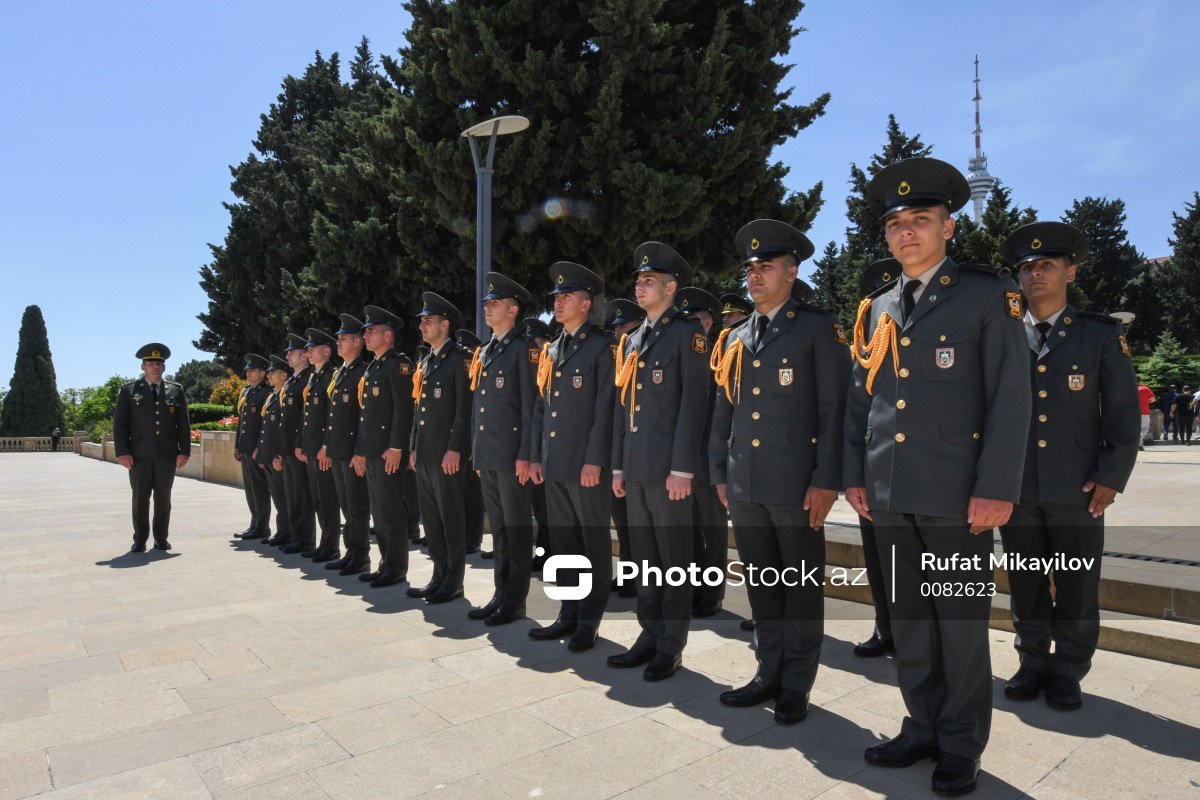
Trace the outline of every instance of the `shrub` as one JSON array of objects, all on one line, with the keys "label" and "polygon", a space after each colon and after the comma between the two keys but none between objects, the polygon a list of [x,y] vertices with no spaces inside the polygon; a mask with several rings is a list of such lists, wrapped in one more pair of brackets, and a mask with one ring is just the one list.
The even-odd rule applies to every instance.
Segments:
[{"label": "shrub", "polygon": [[235,406],[212,403],[195,403],[188,406],[189,416],[195,430],[195,423],[215,422],[232,415],[235,411]]}]

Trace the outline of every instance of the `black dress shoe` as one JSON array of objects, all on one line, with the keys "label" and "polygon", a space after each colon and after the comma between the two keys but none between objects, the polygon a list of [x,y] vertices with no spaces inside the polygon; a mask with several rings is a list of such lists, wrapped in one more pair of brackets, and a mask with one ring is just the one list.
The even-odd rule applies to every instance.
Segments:
[{"label": "black dress shoe", "polygon": [[593,627],[579,626],[568,641],[567,646],[569,650],[576,652],[581,652],[589,650],[593,648],[598,638],[598,631]]},{"label": "black dress shoe", "polygon": [[776,703],[774,714],[775,723],[787,725],[799,723],[807,717],[809,704],[809,694],[798,690],[783,688]]},{"label": "black dress shoe", "polygon": [[917,745],[906,733],[902,733],[896,737],[888,741],[867,748],[864,754],[865,760],[871,764],[884,767],[907,767],[923,759],[935,759],[939,756],[937,748],[931,745]]},{"label": "black dress shoe", "polygon": [[1046,704],[1053,709],[1064,711],[1072,711],[1081,707],[1082,701],[1080,685],[1078,681],[1067,676],[1059,675],[1049,675],[1046,680]]},{"label": "black dress shoe", "polygon": [[730,690],[722,693],[719,698],[720,704],[736,707],[749,707],[762,705],[769,700],[773,700],[779,697],[781,689],[777,686],[769,685],[760,675],[756,675],[749,683],[737,689]]},{"label": "black dress shoe", "polygon": [[643,676],[647,682],[656,682],[670,678],[680,667],[682,663],[682,654],[669,654],[656,652],[644,671]]},{"label": "black dress shoe", "polygon": [[406,591],[407,597],[424,598],[436,592],[440,585],[440,581],[433,581],[421,587],[411,587]]},{"label": "black dress shoe", "polygon": [[168,551],[172,549],[169,540],[164,540],[162,541],[156,541],[154,545],[153,544],[154,549],[159,550]]},{"label": "black dress shoe", "polygon": [[1046,674],[1027,667],[1021,667],[1005,685],[1004,692],[1006,697],[1013,700],[1026,701],[1036,699],[1046,682]]},{"label": "black dress shoe", "polygon": [[332,570],[340,570],[349,563],[354,557],[348,552],[346,555],[333,561],[326,563],[325,568]]},{"label": "black dress shoe", "polygon": [[577,628],[577,623],[572,621],[565,621],[560,618],[547,626],[533,628],[528,631],[528,635],[535,640],[556,640],[574,633]]},{"label": "black dress shoe", "polygon": [[501,599],[497,597],[493,597],[488,603],[481,607],[470,609],[467,615],[469,619],[476,620],[481,620],[485,619],[498,609],[501,604]]},{"label": "black dress shoe", "polygon": [[755,619],[746,619],[741,621],[740,626],[741,630],[746,631],[754,631],[756,627]]},{"label": "black dress shoe", "polygon": [[501,604],[495,611],[484,620],[486,626],[496,626],[508,624],[525,616],[526,610],[523,605],[518,607],[508,606]]},{"label": "black dress shoe", "polygon": [[358,579],[363,582],[369,582],[373,581],[379,577],[381,573],[381,570],[377,570],[368,572],[357,575]]},{"label": "black dress shoe", "polygon": [[656,655],[656,651],[651,647],[640,648],[636,645],[624,653],[611,655],[606,660],[608,666],[616,668],[633,668],[650,662]]},{"label": "black dress shoe", "polygon": [[443,604],[462,597],[464,593],[461,586],[452,591],[444,591],[440,586],[438,590],[428,595],[424,598],[426,603],[432,605]]},{"label": "black dress shoe", "polygon": [[130,549],[130,552],[137,553],[141,553],[146,551],[146,546],[144,543],[140,543],[134,542]]},{"label": "black dress shoe", "polygon": [[369,585],[373,588],[382,588],[406,582],[406,576],[397,573],[389,569],[384,568],[380,570],[378,577],[371,581]]},{"label": "black dress shoe", "polygon": [[[369,558],[360,556],[358,557],[352,557],[348,556],[348,560],[339,570],[339,574],[347,576],[371,571],[371,564]],[[330,564],[326,564],[326,569],[331,569]],[[339,562],[330,562],[334,564]]]},{"label": "black dress shoe", "polygon": [[480,558],[488,560],[494,559],[494,551],[490,550],[484,550],[480,549]]},{"label": "black dress shoe", "polygon": [[317,554],[321,549],[312,545],[308,545],[299,553],[305,558],[311,558]]},{"label": "black dress shoe", "polygon": [[465,554],[469,555],[480,551],[482,545],[478,544],[471,544],[466,546],[465,550]]},{"label": "black dress shoe", "polygon": [[251,533],[254,532],[254,528],[252,524],[244,530],[240,532],[235,534],[235,537],[242,538]]},{"label": "black dress shoe", "polygon": [[970,759],[942,752],[932,775],[932,790],[939,796],[951,797],[965,795],[975,790],[981,762],[977,759]]},{"label": "black dress shoe", "polygon": [[269,535],[269,531],[261,531],[254,530],[241,534],[240,538],[246,541],[267,538]]},{"label": "black dress shoe", "polygon": [[340,551],[326,548],[327,549],[319,549],[311,556],[311,560],[315,563],[326,563],[340,558]]},{"label": "black dress shoe", "polygon": [[722,603],[719,601],[711,603],[705,603],[695,606],[692,613],[694,618],[706,618],[711,617],[718,613],[722,608]]},{"label": "black dress shoe", "polygon": [[282,548],[282,552],[286,554],[301,554],[309,546],[301,542],[297,542],[293,541]]},{"label": "black dress shoe", "polygon": [[622,585],[618,588],[618,597],[626,599],[635,598],[638,596],[637,587],[635,583],[629,582]]},{"label": "black dress shoe", "polygon": [[421,547],[425,546],[426,542],[426,538],[422,535],[421,537],[411,538],[410,543],[416,546]]},{"label": "black dress shoe", "polygon": [[895,652],[895,648],[892,639],[881,636],[877,629],[869,639],[854,646],[853,651],[855,656],[868,658],[879,657]]}]

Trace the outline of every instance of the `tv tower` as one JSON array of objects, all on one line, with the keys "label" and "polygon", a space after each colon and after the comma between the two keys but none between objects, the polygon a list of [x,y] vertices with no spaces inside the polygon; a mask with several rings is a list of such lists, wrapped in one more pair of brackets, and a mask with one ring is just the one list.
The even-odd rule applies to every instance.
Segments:
[{"label": "tv tower", "polygon": [[995,178],[988,173],[986,155],[982,152],[981,145],[980,107],[981,95],[979,89],[979,60],[976,54],[975,61],[975,95],[973,99],[975,104],[974,157],[969,161],[967,179],[971,195],[975,222],[979,222],[983,214],[987,197],[995,183]]}]

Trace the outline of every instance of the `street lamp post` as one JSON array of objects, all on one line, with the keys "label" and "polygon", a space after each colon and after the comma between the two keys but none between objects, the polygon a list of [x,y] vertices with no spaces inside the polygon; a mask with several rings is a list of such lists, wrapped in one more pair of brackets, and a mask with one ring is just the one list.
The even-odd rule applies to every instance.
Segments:
[{"label": "street lamp post", "polygon": [[[491,268],[493,164],[496,140],[498,136],[524,131],[529,125],[529,120],[523,116],[507,115],[495,117],[473,125],[462,132],[461,136],[468,139],[477,177],[476,268],[476,334],[483,341],[485,332],[482,309],[485,275]],[[482,155],[479,141],[486,137],[487,141],[486,155]]]}]

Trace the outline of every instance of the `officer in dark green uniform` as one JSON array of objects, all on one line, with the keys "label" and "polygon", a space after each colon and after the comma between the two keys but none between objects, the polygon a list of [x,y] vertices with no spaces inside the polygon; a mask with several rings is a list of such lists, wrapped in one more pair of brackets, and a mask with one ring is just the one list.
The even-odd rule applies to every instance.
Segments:
[{"label": "officer in dark green uniform", "polygon": [[519,336],[518,322],[522,308],[533,299],[528,290],[500,273],[490,272],[485,277],[487,288],[483,310],[486,323],[493,333],[487,344],[474,348],[469,367],[470,387],[473,393],[472,412],[472,462],[479,472],[496,561],[494,573],[495,592],[489,602],[467,614],[492,626],[506,624],[524,615],[532,568],[533,535],[529,477],[531,435],[538,352]]},{"label": "officer in dark green uniform", "polygon": [[[314,510],[316,498],[311,492],[305,466],[297,454],[303,417],[304,403],[303,393],[312,372],[306,348],[307,337],[289,333],[287,345],[284,350],[284,357],[292,372],[284,384],[280,401],[282,408],[282,425],[285,439],[282,457],[290,535],[286,536],[277,527],[276,534],[266,543],[280,546],[285,553],[312,553],[314,548],[315,528]],[[266,476],[271,478],[270,469],[266,468]]]},{"label": "officer in dark green uniform", "polygon": [[332,465],[327,456],[322,457],[329,407],[329,397],[327,389],[335,368],[331,360],[336,339],[326,332],[309,327],[306,331],[306,349],[311,370],[302,394],[303,406],[303,419],[295,455],[306,467],[307,487],[314,502],[321,538],[315,550],[305,553],[316,563],[334,561],[340,557],[340,542],[342,535],[342,522]]},{"label": "officer in dark green uniform", "polygon": [[[114,420],[114,446],[118,462],[129,471],[132,492],[133,552],[144,552],[152,530],[156,549],[170,550],[168,537],[171,505],[171,491],[176,470],[186,465],[190,455],[190,423],[184,391],[180,384],[163,380],[165,361],[170,355],[170,349],[160,343],[150,343],[139,349],[134,356],[142,361],[143,377],[123,385],[117,396]],[[153,527],[150,520],[150,500],[154,503]]]},{"label": "officer in dark green uniform", "polygon": [[340,314],[340,328],[336,331],[338,355],[343,361],[323,390],[329,401],[323,446],[318,452],[318,465],[326,458],[331,462],[338,502],[345,520],[344,542],[346,550],[344,557],[325,564],[327,570],[338,570],[342,576],[370,572],[370,500],[367,479],[353,468],[351,460],[355,453],[361,413],[360,386],[370,355],[364,352],[363,323],[351,314]]},{"label": "officer in dark green uniform", "polygon": [[371,512],[380,553],[379,569],[359,575],[359,580],[368,582],[374,589],[407,582],[408,548],[405,532],[407,515],[403,491],[404,449],[412,423],[413,367],[411,360],[395,347],[395,337],[402,324],[398,317],[377,306],[365,306],[363,337],[366,346],[375,356],[366,367],[357,387],[361,412],[352,465],[358,476],[367,478]]},{"label": "officer in dark green uniform", "polygon": [[729,328],[748,317],[754,310],[754,305],[743,296],[732,293],[725,293],[719,298],[722,304],[721,328]]},{"label": "officer in dark green uniform", "polygon": [[739,554],[747,572],[747,591],[756,624],[758,672],[748,685],[721,694],[722,704],[751,707],[775,699],[775,722],[794,725],[807,717],[810,692],[816,676],[823,634],[824,521],[841,487],[845,390],[849,375],[846,341],[834,313],[795,300],[797,265],[813,255],[813,246],[799,230],[776,220],[762,219],[746,224],[734,237],[756,309],[749,319],[723,334],[711,359],[719,386],[710,444],[710,465],[718,494],[730,512]]},{"label": "officer in dark green uniform", "polygon": [[[693,486],[693,552],[696,565],[701,570],[715,570],[709,574],[715,575],[718,570],[723,576],[727,566],[729,528],[727,511],[717,493],[709,465],[709,443],[718,388],[715,383],[709,381],[710,396],[701,447],[700,469]],[[697,287],[688,287],[680,290],[677,296],[678,305],[684,315],[699,322],[711,346],[716,339],[720,329],[719,322],[723,312],[723,306],[718,299],[706,291]],[[705,618],[713,616],[721,609],[725,595],[725,580],[718,583],[708,583],[694,588],[692,604],[692,617]]]},{"label": "officer in dark green uniform", "polygon": [[243,389],[237,405],[238,419],[235,435],[234,457],[241,465],[244,490],[251,517],[251,525],[239,535],[243,540],[264,539],[270,535],[270,514],[271,502],[265,474],[254,462],[252,455],[257,446],[262,424],[262,408],[271,390],[265,381],[265,372],[269,365],[269,360],[258,354],[251,353],[246,356],[244,372],[249,385]]},{"label": "officer in dark green uniform", "polygon": [[410,465],[416,470],[422,522],[430,557],[434,565],[433,579],[425,586],[409,588],[408,594],[432,604],[444,603],[462,596],[465,564],[464,466],[470,458],[470,409],[469,362],[453,340],[451,332],[462,319],[462,313],[446,299],[432,292],[422,294],[424,307],[418,315],[422,337],[431,351],[419,364],[417,400],[411,446]]},{"label": "officer in dark green uniform", "polygon": [[[490,559],[494,557],[493,551],[481,551],[485,505],[480,477],[473,453],[463,468],[464,489],[465,539],[465,554],[480,552],[481,558]],[[472,332],[466,329],[458,329],[454,335],[456,345],[462,352],[467,362],[470,363],[476,351],[482,344],[481,340]]]},{"label": "officer in dark green uniform", "polygon": [[1060,559],[1063,567],[1048,571],[1039,564],[1025,569],[1008,562],[1012,617],[1021,667],[1004,688],[1007,698],[1021,700],[1036,699],[1044,686],[1049,707],[1069,711],[1081,707],[1080,680],[1088,673],[1099,636],[1098,594],[1104,534],[1104,511],[1124,489],[1135,464],[1140,438],[1140,415],[1136,375],[1119,321],[1106,315],[1076,310],[1067,301],[1067,291],[1086,252],[1088,242],[1077,230],[1061,222],[1035,222],[1015,230],[1004,243],[1004,256],[1016,273],[1027,307],[1024,317],[1029,356],[1033,410],[1019,503],[1001,532],[1006,555],[1039,560]]},{"label": "officer in dark green uniform", "polygon": [[[615,341],[591,321],[592,305],[605,289],[600,277],[584,266],[560,260],[549,269],[555,316],[563,328],[553,341],[544,345],[538,357],[538,396],[534,411],[531,451],[533,481],[545,484],[552,548],[555,556],[584,556],[591,564],[591,589],[583,598],[561,600],[559,615],[550,625],[530,629],[529,636],[538,640],[555,640],[569,636],[568,648],[576,652],[593,648],[607,603],[611,576],[610,499],[611,479],[609,469],[613,416],[613,380]],[[566,586],[580,585],[581,571],[561,569],[544,579]]]},{"label": "officer in dark green uniform", "polygon": [[988,626],[992,574],[993,528],[1006,523],[1019,492],[1029,418],[1027,349],[1016,286],[994,268],[959,265],[945,255],[956,224],[951,216],[970,198],[966,180],[952,165],[924,157],[898,162],[881,169],[866,188],[869,208],[883,217],[887,245],[904,270],[896,284],[875,293],[855,324],[853,378],[847,404],[845,478],[847,500],[860,515],[874,521],[890,602],[899,684],[908,712],[899,736],[865,751],[868,763],[898,768],[932,756],[938,759],[931,786],[940,794],[962,794],[973,790],[990,729],[992,698]]},{"label": "officer in dark green uniform", "polygon": [[[610,328],[618,338],[635,330],[642,324],[645,318],[645,313],[635,301],[619,297],[609,302]],[[618,561],[632,562],[627,505],[627,498],[613,496],[611,504],[612,508],[612,519],[616,529],[618,541]],[[620,581],[614,576],[609,589],[617,592],[619,597],[626,599],[637,597],[636,580]]]},{"label": "officer in dark green uniform", "polygon": [[271,390],[262,404],[260,414],[262,418],[258,443],[252,454],[253,461],[264,473],[270,499],[275,508],[276,534],[266,544],[280,544],[292,541],[292,519],[289,513],[288,492],[289,488],[285,465],[289,444],[284,412],[287,394],[287,382],[290,376],[290,365],[280,356],[270,355],[266,375]]},{"label": "officer in dark green uniform", "polygon": [[662,571],[663,580],[639,575],[638,618],[643,632],[628,652],[608,657],[610,667],[631,667],[646,664],[644,678],[651,682],[671,677],[680,666],[690,620],[692,587],[686,584],[672,586],[664,577],[673,567],[686,570],[692,559],[691,499],[694,478],[700,472],[700,450],[709,399],[708,341],[698,323],[683,316],[674,304],[677,291],[691,282],[692,268],[675,250],[660,242],[645,242],[634,253],[637,302],[647,314],[644,324],[623,340],[616,383],[620,391],[620,406],[614,410],[613,491],[616,496],[627,496],[633,561]]},{"label": "officer in dark green uniform", "polygon": [[[537,572],[541,570],[545,561],[552,553],[548,516],[545,483],[539,484],[531,482],[531,502],[534,518],[536,522],[534,557],[532,561],[532,571]],[[521,336],[524,341],[539,352],[552,337],[549,326],[536,317],[527,317],[521,321]]]}]

